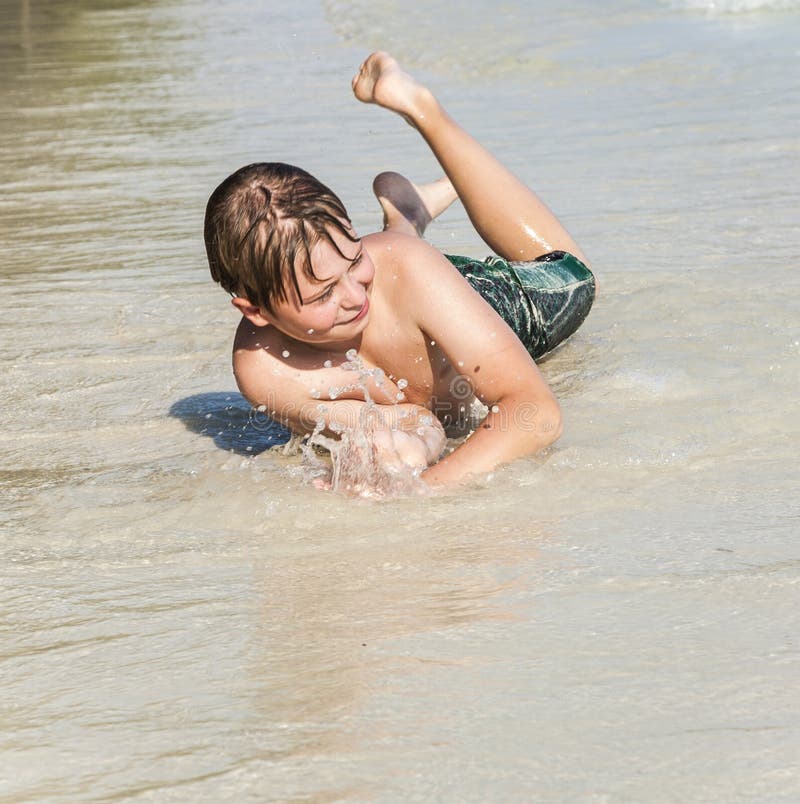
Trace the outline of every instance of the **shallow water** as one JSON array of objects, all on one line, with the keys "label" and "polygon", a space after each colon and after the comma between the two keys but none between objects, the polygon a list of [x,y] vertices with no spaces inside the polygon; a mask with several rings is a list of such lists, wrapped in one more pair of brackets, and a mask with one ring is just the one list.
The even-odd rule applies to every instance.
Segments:
[{"label": "shallow water", "polygon": [[[793,2],[650,2],[465,4],[457,16],[439,1],[399,17],[394,3],[333,0],[263,10],[242,2],[0,2],[0,280],[3,290],[0,396],[0,684],[0,802],[150,799],[159,801],[292,800],[792,801],[800,797],[797,445],[800,362],[798,137],[800,4]],[[319,493],[308,485],[296,458],[265,450],[275,435],[234,390],[228,357],[235,313],[208,278],[200,232],[205,199],[221,177],[248,160],[277,159],[302,164],[340,192],[361,231],[379,224],[369,187],[373,174],[389,167],[423,179],[436,175],[433,161],[408,126],[351,100],[348,79],[366,52],[387,46],[436,88],[455,116],[542,192],[589,254],[601,280],[601,298],[581,332],[542,365],[564,406],[566,434],[548,454],[505,468],[459,494],[375,503]],[[447,251],[484,254],[461,209],[455,207],[429,233]]]}]

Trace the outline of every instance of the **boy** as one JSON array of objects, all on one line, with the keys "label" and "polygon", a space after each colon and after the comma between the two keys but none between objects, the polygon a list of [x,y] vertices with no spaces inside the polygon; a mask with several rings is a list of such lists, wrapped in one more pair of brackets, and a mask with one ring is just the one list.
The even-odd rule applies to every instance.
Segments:
[{"label": "boy", "polygon": [[[302,170],[278,163],[249,165],[230,176],[212,194],[206,211],[205,240],[212,275],[233,297],[233,304],[243,315],[233,346],[233,371],[242,394],[252,403],[300,433],[311,433],[322,415],[328,433],[357,428],[367,398],[351,359],[355,349],[368,379],[367,393],[382,415],[377,425],[376,446],[379,460],[416,466],[428,484],[451,484],[539,450],[555,441],[561,433],[560,408],[533,360],[570,335],[586,317],[594,298],[595,281],[578,246],[543,202],[449,117],[430,91],[403,72],[389,55],[378,51],[365,61],[351,83],[357,99],[396,111],[421,133],[445,171],[445,179],[418,188],[397,174],[380,174],[373,187],[384,212],[384,231],[358,238],[338,197]],[[446,257],[421,239],[425,226],[458,196],[480,236],[502,260],[477,261]],[[462,417],[474,394],[490,411],[476,431],[454,451],[439,460],[445,443],[443,424]]]}]

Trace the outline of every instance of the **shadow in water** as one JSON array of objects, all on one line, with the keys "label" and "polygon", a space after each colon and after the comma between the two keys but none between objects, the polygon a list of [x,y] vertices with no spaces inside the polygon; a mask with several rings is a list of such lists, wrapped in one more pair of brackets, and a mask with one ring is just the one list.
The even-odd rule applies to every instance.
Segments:
[{"label": "shadow in water", "polygon": [[285,444],[291,437],[290,430],[256,410],[237,391],[204,393],[189,396],[174,402],[168,414],[180,420],[188,430],[213,439],[218,448],[244,455],[256,455],[274,446]]}]

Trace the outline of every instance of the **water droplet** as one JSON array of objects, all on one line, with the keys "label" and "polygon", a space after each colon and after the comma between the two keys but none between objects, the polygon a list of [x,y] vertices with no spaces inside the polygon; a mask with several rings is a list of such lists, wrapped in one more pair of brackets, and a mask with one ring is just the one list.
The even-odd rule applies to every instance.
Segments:
[{"label": "water droplet", "polygon": [[493,405],[491,409],[491,412],[497,414],[495,413],[499,413],[500,409],[499,406],[495,405]]},{"label": "water droplet", "polygon": [[323,365],[324,365],[325,368],[331,368],[332,366],[333,365],[331,360],[326,360]]},{"label": "water droplet", "polygon": [[312,328],[311,328],[307,330],[307,332],[309,335],[314,334],[315,330]]},{"label": "water droplet", "polygon": [[283,350],[282,355],[282,357],[287,358],[290,356],[290,352],[287,350]]},{"label": "water droplet", "polygon": [[259,412],[266,412],[266,405],[262,404],[262,405],[257,406],[256,410]]},{"label": "water droplet", "polygon": [[314,399],[319,399],[321,396],[321,392],[316,389],[311,389],[310,394]]},{"label": "water droplet", "polygon": [[408,382],[406,379],[402,378],[397,381],[397,387],[402,390],[408,387]]},{"label": "water droplet", "polygon": [[401,391],[396,394],[396,400],[398,401],[402,401],[406,398],[404,393]]},{"label": "water droplet", "polygon": [[357,358],[358,354],[357,349],[350,349],[346,352],[345,356],[348,361],[353,361]]},{"label": "water droplet", "polygon": [[431,346],[435,346],[436,345],[436,341],[435,340],[431,340],[430,343]]},{"label": "water droplet", "polygon": [[463,367],[464,364],[463,361],[458,361],[458,365],[459,367]]}]

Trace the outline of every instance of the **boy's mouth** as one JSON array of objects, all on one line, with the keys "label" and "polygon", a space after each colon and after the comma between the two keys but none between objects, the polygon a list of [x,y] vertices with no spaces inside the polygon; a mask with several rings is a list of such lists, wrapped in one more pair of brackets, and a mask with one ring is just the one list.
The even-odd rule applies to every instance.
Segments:
[{"label": "boy's mouth", "polygon": [[370,298],[366,297],[363,305],[359,312],[351,319],[347,323],[353,323],[357,322],[365,317],[369,310],[369,299]]}]

